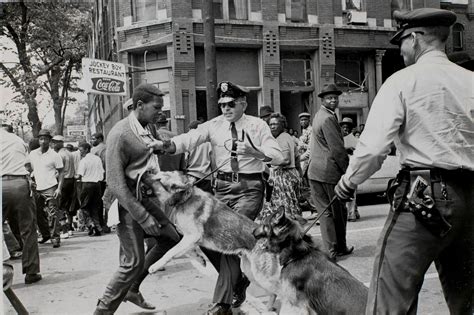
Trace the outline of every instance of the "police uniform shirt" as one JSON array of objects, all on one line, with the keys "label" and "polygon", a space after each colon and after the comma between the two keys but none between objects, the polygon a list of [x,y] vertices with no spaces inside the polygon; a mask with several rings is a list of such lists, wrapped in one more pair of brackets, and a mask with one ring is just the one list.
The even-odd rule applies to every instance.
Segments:
[{"label": "police uniform shirt", "polygon": [[345,175],[353,184],[360,184],[380,168],[394,140],[400,155],[400,162],[403,166],[423,168],[462,169],[474,170],[474,124],[472,115],[474,100],[474,74],[449,61],[444,53],[439,51],[430,51],[421,56],[416,63],[394,74],[384,83],[373,102],[365,127]]},{"label": "police uniform shirt", "polygon": [[[217,167],[221,166],[231,155],[229,151],[232,146],[232,138],[231,134],[230,123],[221,115],[211,120],[199,125],[196,129],[192,129],[187,133],[176,136],[172,140],[176,147],[176,153],[182,153],[194,149],[199,145],[209,141],[214,149]],[[242,129],[247,133],[255,146],[268,157],[277,163],[283,159],[281,150],[276,140],[272,135],[269,127],[266,122],[259,118],[243,114],[243,115],[235,124],[240,141],[242,137]],[[263,172],[265,167],[263,162],[251,156],[238,154],[239,173],[256,173]],[[223,172],[232,172],[230,162],[220,169]]]}]

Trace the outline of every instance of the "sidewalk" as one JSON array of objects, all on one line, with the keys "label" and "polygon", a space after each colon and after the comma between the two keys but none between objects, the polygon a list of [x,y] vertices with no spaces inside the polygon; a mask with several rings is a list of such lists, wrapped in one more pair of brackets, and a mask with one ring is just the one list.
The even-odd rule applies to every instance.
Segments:
[{"label": "sidewalk", "polygon": [[[50,243],[39,245],[42,280],[34,284],[24,285],[24,277],[21,273],[21,260],[10,261],[15,270],[12,288],[30,314],[92,314],[95,308],[97,298],[101,296],[107,284],[118,265],[119,242],[115,233],[105,235],[98,237],[89,237],[86,232],[76,232],[71,238],[63,240],[60,248],[53,249]],[[199,266],[186,257],[181,257],[170,262],[165,271],[148,276],[141,286],[141,291],[146,299],[157,307],[156,311],[147,312],[131,303],[122,303],[116,314],[154,314],[183,315],[204,314],[210,305],[217,273],[212,269]],[[264,309],[261,301],[267,299],[261,290],[250,286],[248,300],[237,313],[244,314],[260,314],[257,308]],[[3,314],[17,314],[4,295],[3,302]]]}]

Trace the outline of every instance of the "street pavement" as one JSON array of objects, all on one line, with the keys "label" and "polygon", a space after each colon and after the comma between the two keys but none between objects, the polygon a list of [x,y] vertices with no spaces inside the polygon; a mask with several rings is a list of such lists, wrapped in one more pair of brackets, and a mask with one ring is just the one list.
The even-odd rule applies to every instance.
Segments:
[{"label": "street pavement", "polygon": [[[9,261],[14,265],[15,272],[12,288],[30,314],[92,314],[97,301],[118,265],[119,242],[115,233],[97,237],[90,237],[84,232],[76,232],[71,238],[63,240],[60,248],[54,249],[51,244],[40,244],[40,257],[42,280],[36,284],[24,285],[24,277],[21,273],[21,260]],[[209,265],[205,268],[184,255],[172,261],[164,271],[148,276],[143,283],[140,290],[146,299],[157,307],[156,311],[145,311],[130,303],[122,303],[116,314],[149,314],[184,315],[204,314],[210,305],[217,273]],[[388,204],[359,206],[361,220],[348,223],[347,243],[356,247],[354,253],[338,262],[368,287],[370,280],[376,242],[388,212]],[[419,299],[418,314],[429,314],[440,315],[449,313],[445,303],[435,268],[432,265],[427,273]],[[240,310],[236,310],[233,314],[265,314],[265,303],[268,297],[265,292],[252,284],[248,291],[248,298]],[[4,295],[2,314],[17,314]],[[314,226],[309,232],[320,242],[319,226]]]}]

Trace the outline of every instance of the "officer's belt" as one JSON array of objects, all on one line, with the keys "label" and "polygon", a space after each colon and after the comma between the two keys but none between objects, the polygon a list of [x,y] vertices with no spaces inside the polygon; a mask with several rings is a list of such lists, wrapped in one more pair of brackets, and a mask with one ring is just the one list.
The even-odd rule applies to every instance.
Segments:
[{"label": "officer's belt", "polygon": [[462,168],[450,170],[439,168],[416,168],[408,167],[404,166],[400,171],[397,177],[401,179],[410,179],[410,171],[416,171],[429,170],[432,183],[433,182],[438,182],[444,179],[449,178],[457,177],[464,178],[474,177],[474,171],[466,169],[462,169]]},{"label": "officer's belt", "polygon": [[261,180],[262,178],[262,173],[243,173],[223,172],[218,172],[217,174],[217,178],[224,181],[233,182],[239,182],[243,180]]}]

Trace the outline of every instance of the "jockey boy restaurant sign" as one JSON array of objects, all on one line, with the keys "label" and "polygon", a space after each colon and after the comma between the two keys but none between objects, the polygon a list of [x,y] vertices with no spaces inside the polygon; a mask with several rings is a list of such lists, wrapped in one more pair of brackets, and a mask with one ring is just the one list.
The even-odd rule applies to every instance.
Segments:
[{"label": "jockey boy restaurant sign", "polygon": [[82,61],[82,66],[84,87],[87,93],[107,95],[126,96],[127,78],[125,64],[95,59],[83,58]]}]

